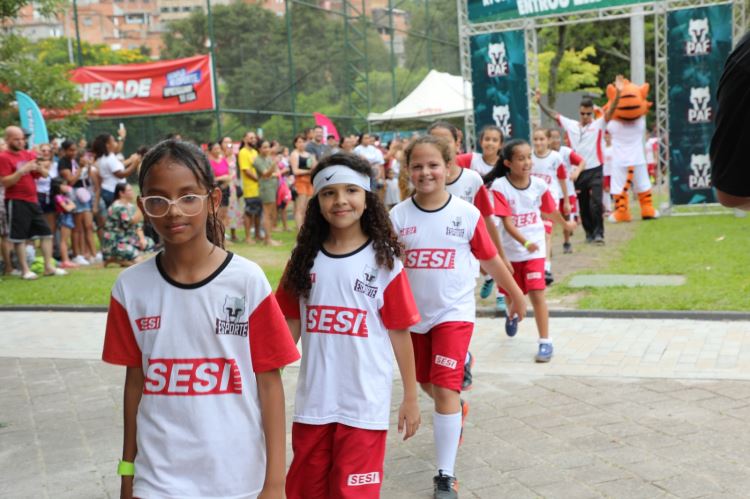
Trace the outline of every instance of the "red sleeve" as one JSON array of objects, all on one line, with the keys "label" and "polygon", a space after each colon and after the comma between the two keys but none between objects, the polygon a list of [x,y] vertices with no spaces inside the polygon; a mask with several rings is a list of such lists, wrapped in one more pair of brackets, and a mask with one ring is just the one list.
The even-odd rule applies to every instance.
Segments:
[{"label": "red sleeve", "polygon": [[491,201],[489,194],[485,186],[483,184],[475,195],[474,200],[474,205],[479,209],[480,213],[483,217],[489,216],[494,214],[494,208]]},{"label": "red sleeve", "polygon": [[249,336],[251,359],[254,372],[265,372],[281,368],[299,359],[300,356],[280,308],[273,294],[270,294],[258,305],[249,317]]},{"label": "red sleeve", "polygon": [[112,295],[111,297],[107,320],[102,359],[106,362],[113,364],[131,367],[142,367],[142,354],[138,345],[126,310]]},{"label": "red sleeve", "polygon": [[283,286],[281,282],[276,290],[275,297],[284,316],[289,319],[300,319],[301,315],[299,299],[285,288]]},{"label": "red sleeve", "polygon": [[421,318],[416,305],[405,270],[403,269],[399,273],[388,285],[384,291],[383,301],[383,305],[380,310],[380,315],[386,328],[390,330],[398,330],[409,329],[409,327],[420,322]]},{"label": "red sleeve", "polygon": [[579,154],[574,151],[571,150],[570,155],[570,161],[572,165],[577,166],[583,161],[583,159]]},{"label": "red sleeve", "polygon": [[564,165],[562,163],[558,166],[557,171],[557,178],[560,179],[567,179],[567,172],[565,169]]},{"label": "red sleeve", "polygon": [[549,214],[557,210],[558,206],[549,190],[547,190],[543,195],[541,201],[541,212]]},{"label": "red sleeve", "polygon": [[470,242],[472,254],[479,260],[487,260],[497,255],[497,250],[494,244],[491,240],[487,231],[484,220],[481,216],[478,220],[473,236]]},{"label": "red sleeve", "polygon": [[492,191],[494,198],[494,207],[495,215],[500,217],[511,216],[512,212],[508,202],[504,195],[500,192],[496,191]]},{"label": "red sleeve", "polygon": [[472,159],[472,153],[466,153],[458,155],[457,154],[455,161],[458,166],[464,168],[470,168]]}]

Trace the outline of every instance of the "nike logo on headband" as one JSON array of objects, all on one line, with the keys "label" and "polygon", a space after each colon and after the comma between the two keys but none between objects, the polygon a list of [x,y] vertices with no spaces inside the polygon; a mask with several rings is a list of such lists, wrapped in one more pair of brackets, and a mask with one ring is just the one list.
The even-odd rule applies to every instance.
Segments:
[{"label": "nike logo on headband", "polygon": [[330,175],[331,176],[325,177],[326,182],[327,181],[328,181],[336,174],[335,172]]}]

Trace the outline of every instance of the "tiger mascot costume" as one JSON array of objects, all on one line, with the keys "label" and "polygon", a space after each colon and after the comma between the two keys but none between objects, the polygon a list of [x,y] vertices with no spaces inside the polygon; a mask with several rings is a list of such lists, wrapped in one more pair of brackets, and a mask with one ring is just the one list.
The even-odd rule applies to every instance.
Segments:
[{"label": "tiger mascot costume", "polygon": [[608,85],[607,90],[608,103],[604,107],[606,113],[614,106],[607,129],[611,135],[613,154],[610,191],[615,201],[615,209],[609,220],[615,222],[626,222],[631,220],[629,201],[629,192],[632,188],[637,193],[641,209],[641,215],[644,220],[658,218],[658,212],[653,207],[652,186],[649,176],[645,153],[646,115],[652,104],[646,100],[649,90],[649,83],[638,86],[618,75],[619,90],[612,84]]}]

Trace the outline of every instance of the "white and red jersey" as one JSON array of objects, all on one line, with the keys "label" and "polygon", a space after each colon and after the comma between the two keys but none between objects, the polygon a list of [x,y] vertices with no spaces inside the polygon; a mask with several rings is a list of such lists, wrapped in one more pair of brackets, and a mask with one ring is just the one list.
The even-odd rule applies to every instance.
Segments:
[{"label": "white and red jersey", "polygon": [[255,373],[275,370],[295,361],[299,355],[280,309],[263,272],[255,263],[230,253],[221,266],[201,283],[186,285],[172,281],[159,264],[159,256],[121,272],[112,290],[102,357],[105,362],[143,369],[145,380],[137,415],[137,454],[135,460],[134,496],[169,499],[217,497],[255,498],[262,490],[266,465],[266,448]]},{"label": "white and red jersey", "polygon": [[643,116],[631,122],[622,122],[618,120],[611,120],[607,125],[607,129],[611,135],[611,141],[613,149],[613,159],[612,166],[625,168],[637,166],[646,165],[645,141],[646,123],[646,117]]},{"label": "white and red jersey", "polygon": [[396,258],[393,270],[378,266],[373,245],[370,241],[354,252],[344,255],[333,255],[323,250],[318,252],[311,270],[312,287],[308,299],[298,298],[280,286],[276,294],[286,318],[301,320],[302,359],[297,386],[293,421],[300,423],[318,425],[334,423],[370,430],[388,430],[393,370],[393,352],[388,331],[407,329],[419,322],[419,315],[402,262]]},{"label": "white and red jersey", "polygon": [[495,166],[495,164],[489,164],[484,161],[483,154],[476,152],[471,153],[470,162],[468,168],[479,173],[483,177],[489,173]]},{"label": "white and red jersey", "polygon": [[566,137],[569,146],[575,150],[586,162],[585,168],[589,169],[597,167],[603,164],[603,152],[601,147],[601,143],[606,123],[604,117],[599,118],[594,120],[586,126],[582,126],[580,122],[558,114],[558,123],[566,131]]},{"label": "white and red jersey", "polygon": [[483,218],[476,207],[452,194],[444,206],[436,210],[427,211],[418,206],[412,197],[403,201],[391,210],[390,217],[399,238],[405,248],[405,266],[422,320],[410,329],[414,333],[426,333],[438,324],[451,321],[475,322],[475,299],[474,295],[475,279],[473,259],[484,260],[494,257],[498,252],[489,237]]},{"label": "white and red jersey", "polygon": [[571,179],[571,176],[574,166],[578,166],[584,159],[579,155],[570,147],[562,145],[558,151],[563,161],[567,175],[567,184],[569,196],[575,196],[576,192],[574,183]]},{"label": "white and red jersey", "polygon": [[562,190],[560,185],[560,181],[565,181],[568,177],[562,157],[557,151],[549,150],[546,156],[541,157],[536,155],[536,153],[532,153],[532,166],[531,175],[544,181],[557,202],[562,198]]},{"label": "white and red jersey", "polygon": [[446,183],[445,189],[451,194],[477,207],[483,217],[489,216],[494,214],[494,210],[491,198],[488,191],[485,186],[481,176],[475,171],[464,168],[460,168],[458,177],[450,183]]},{"label": "white and red jersey", "polygon": [[506,257],[512,262],[526,261],[539,258],[545,258],[546,254],[545,241],[545,231],[541,213],[553,213],[557,208],[557,203],[551,194],[545,182],[538,178],[531,176],[529,185],[523,189],[515,188],[505,176],[494,181],[491,187],[495,200],[495,205],[499,213],[498,216],[511,217],[514,225],[521,233],[526,240],[536,244],[539,248],[534,252],[530,252],[506,231],[502,230],[501,239]]}]

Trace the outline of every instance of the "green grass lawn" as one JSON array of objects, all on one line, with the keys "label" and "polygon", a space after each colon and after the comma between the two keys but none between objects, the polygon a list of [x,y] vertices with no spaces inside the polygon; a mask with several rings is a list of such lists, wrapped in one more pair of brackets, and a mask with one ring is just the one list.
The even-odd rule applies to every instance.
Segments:
[{"label": "green grass lawn", "polygon": [[[16,277],[3,277],[0,283],[0,305],[107,305],[111,289],[118,275],[123,269],[111,266],[106,269],[99,267],[93,268],[84,267],[70,271],[67,277],[47,277],[28,282]],[[281,233],[273,233],[274,238],[283,242],[282,246],[272,248],[259,245],[250,246],[243,243],[229,244],[226,249],[254,261],[262,267],[275,290],[293,246],[296,234],[291,232]]]},{"label": "green grass lawn", "polygon": [[[595,273],[630,274],[679,274],[687,277],[687,284],[678,287],[598,288],[584,288],[584,296],[578,301],[578,308],[586,309],[659,310],[721,310],[750,311],[750,218],[737,218],[733,216],[684,216],[680,217],[668,217],[639,225],[635,237],[626,244],[619,259],[612,261],[608,268],[599,270]],[[566,287],[564,282],[559,293],[579,292],[582,290]]]}]

